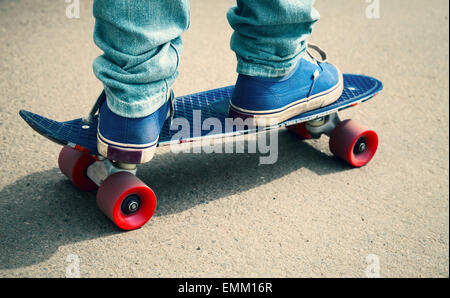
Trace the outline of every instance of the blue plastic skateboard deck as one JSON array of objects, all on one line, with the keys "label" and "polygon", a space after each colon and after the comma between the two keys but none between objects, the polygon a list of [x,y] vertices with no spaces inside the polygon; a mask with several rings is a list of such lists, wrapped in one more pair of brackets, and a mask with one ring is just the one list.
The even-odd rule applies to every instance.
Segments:
[{"label": "blue plastic skateboard deck", "polygon": [[[221,88],[184,96],[174,99],[174,118],[184,118],[189,122],[190,132],[189,136],[177,137],[181,128],[174,125],[171,128],[168,120],[165,124],[161,133],[158,146],[162,146],[179,143],[190,142],[206,137],[211,138],[218,138],[236,135],[254,133],[261,131],[255,128],[233,126],[232,131],[225,131],[225,120],[228,116],[228,106],[234,86]],[[94,155],[98,155],[97,146],[97,130],[98,116],[95,117],[90,125],[86,125],[81,118],[65,122],[59,122],[21,109],[20,115],[35,131],[56,143],[82,149],[88,151]],[[344,74],[344,88],[343,93],[339,100],[328,106],[302,114],[277,125],[265,128],[266,130],[289,126],[308,121],[334,113],[370,99],[384,88],[379,80],[364,75]],[[206,118],[214,118],[221,122],[223,129],[220,133],[202,129],[202,124]]]}]

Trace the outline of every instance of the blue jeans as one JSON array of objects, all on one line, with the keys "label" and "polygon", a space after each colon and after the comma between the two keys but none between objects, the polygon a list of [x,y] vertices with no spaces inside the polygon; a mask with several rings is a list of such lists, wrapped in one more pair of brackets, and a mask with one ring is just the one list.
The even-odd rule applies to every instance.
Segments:
[{"label": "blue jeans", "polygon": [[[104,86],[108,105],[113,112],[123,117],[138,118],[152,114],[169,99],[171,87],[178,74],[178,67],[182,50],[181,34],[189,28],[190,20],[189,0],[94,0],[93,12],[95,19],[94,42],[105,53],[94,61],[93,69],[95,74],[102,82]],[[313,7],[315,0],[237,0],[237,6],[232,7],[227,15],[230,24],[234,31],[231,41],[231,49],[237,54],[237,72],[244,75],[264,77],[280,77],[289,73],[296,65],[306,47],[307,39],[311,33],[313,25],[319,18],[319,14]]]}]

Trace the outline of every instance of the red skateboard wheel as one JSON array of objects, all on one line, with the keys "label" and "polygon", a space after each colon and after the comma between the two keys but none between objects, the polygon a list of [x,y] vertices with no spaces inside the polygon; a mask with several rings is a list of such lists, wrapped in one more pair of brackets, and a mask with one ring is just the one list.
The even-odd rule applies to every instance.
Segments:
[{"label": "red skateboard wheel", "polygon": [[297,124],[286,127],[292,132],[301,138],[306,140],[307,139],[312,139],[312,137],[308,131],[306,127],[306,122],[302,122],[302,123]]},{"label": "red skateboard wheel", "polygon": [[72,148],[68,146],[64,146],[61,151],[58,158],[58,164],[61,171],[66,177],[68,177],[77,188],[83,191],[92,191],[97,189],[98,187],[92,180],[87,177],[86,171],[89,166],[97,160],[91,155]]},{"label": "red skateboard wheel", "polygon": [[361,167],[370,162],[377,150],[379,141],[378,136],[375,131],[368,129],[357,122],[352,120],[345,120],[337,125],[330,136],[329,146],[332,153],[355,167]]},{"label": "red skateboard wheel", "polygon": [[108,177],[101,185],[97,194],[97,203],[100,209],[120,228],[124,230],[132,230],[137,229],[144,225],[153,216],[157,203],[156,196],[152,190],[134,175],[128,172],[118,172]]}]

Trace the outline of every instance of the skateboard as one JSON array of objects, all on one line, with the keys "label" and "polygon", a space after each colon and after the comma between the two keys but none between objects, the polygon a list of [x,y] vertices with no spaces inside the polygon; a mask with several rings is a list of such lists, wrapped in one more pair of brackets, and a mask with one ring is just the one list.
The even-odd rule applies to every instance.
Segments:
[{"label": "skateboard", "polygon": [[[173,109],[171,120],[166,121],[161,132],[158,145],[159,147],[211,139],[222,139],[247,134],[253,134],[285,127],[302,139],[315,139],[325,135],[329,136],[329,145],[331,153],[355,167],[362,167],[369,163],[377,151],[378,139],[376,132],[365,127],[353,120],[340,121],[338,114],[339,111],[355,106],[372,98],[383,89],[383,84],[377,79],[364,75],[344,74],[344,90],[339,100],[328,106],[304,113],[279,124],[262,128],[245,124],[243,120],[235,122],[230,127],[229,103],[234,87],[230,86],[179,97],[172,101]],[[136,177],[137,165],[123,164],[103,158],[97,151],[97,131],[98,115],[93,116],[88,123],[85,117],[65,122],[59,122],[22,109],[19,114],[35,131],[54,142],[63,146],[58,158],[58,164],[62,173],[69,178],[76,187],[83,191],[97,191],[97,205],[122,230],[133,230],[141,227],[152,217],[156,207],[156,196],[153,190]],[[213,128],[207,129],[201,124],[212,118],[217,125]],[[185,128],[181,127],[180,123],[186,123]],[[173,121],[179,119],[183,121]]]}]

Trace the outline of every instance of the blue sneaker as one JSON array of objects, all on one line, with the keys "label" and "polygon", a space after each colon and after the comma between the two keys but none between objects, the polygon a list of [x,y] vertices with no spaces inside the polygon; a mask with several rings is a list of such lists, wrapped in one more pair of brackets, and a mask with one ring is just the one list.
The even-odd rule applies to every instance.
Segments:
[{"label": "blue sneaker", "polygon": [[326,62],[326,53],[316,46],[310,45],[309,47],[320,53],[322,59],[318,60],[307,50],[296,66],[290,74],[282,78],[269,78],[253,77],[245,75],[239,75],[237,81],[230,104],[230,117],[237,118],[253,118],[254,126],[266,126],[278,124],[305,112],[320,108],[329,105],[338,100],[343,91],[343,77],[341,71],[334,66]]},{"label": "blue sneaker", "polygon": [[171,103],[173,99],[173,93],[171,99],[155,112],[148,116],[141,118],[128,118],[120,116],[112,112],[104,101],[100,107],[99,112],[99,120],[97,136],[97,147],[100,154],[108,159],[123,163],[134,164],[140,164],[148,162],[153,158],[158,142],[160,133],[165,121],[171,113]]}]

